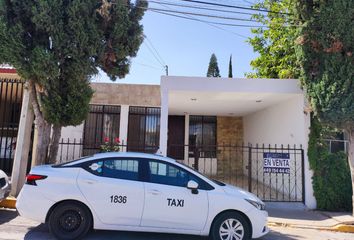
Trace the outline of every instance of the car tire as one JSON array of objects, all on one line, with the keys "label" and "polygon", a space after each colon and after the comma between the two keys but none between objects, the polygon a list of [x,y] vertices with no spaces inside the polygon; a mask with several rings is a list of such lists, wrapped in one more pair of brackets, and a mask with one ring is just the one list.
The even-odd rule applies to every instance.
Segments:
[{"label": "car tire", "polygon": [[[224,240],[228,239],[237,240],[250,240],[252,235],[251,231],[251,227],[249,223],[244,216],[239,213],[235,212],[226,212],[217,217],[214,222],[211,229],[210,236],[211,240]],[[232,235],[234,237],[227,238]]]},{"label": "car tire", "polygon": [[54,209],[50,215],[48,220],[48,224],[49,230],[57,239],[69,240],[74,239],[80,239],[84,237],[88,233],[92,226],[92,217],[90,212],[88,208],[82,204],[74,202],[68,202],[57,205]]}]

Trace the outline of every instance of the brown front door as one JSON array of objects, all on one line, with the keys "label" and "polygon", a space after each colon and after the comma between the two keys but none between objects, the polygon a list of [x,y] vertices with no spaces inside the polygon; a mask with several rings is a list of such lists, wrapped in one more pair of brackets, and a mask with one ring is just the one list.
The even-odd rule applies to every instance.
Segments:
[{"label": "brown front door", "polygon": [[167,155],[172,158],[180,160],[184,160],[184,151],[185,129],[185,117],[183,116],[169,116],[168,121],[168,150]]}]

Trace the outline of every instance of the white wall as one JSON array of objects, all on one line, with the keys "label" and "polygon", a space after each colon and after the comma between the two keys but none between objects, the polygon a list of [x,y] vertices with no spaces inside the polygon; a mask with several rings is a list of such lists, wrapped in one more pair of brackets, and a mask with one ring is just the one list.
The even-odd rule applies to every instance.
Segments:
[{"label": "white wall", "polygon": [[265,109],[249,115],[244,116],[244,139],[245,143],[257,144],[270,144],[275,145],[288,144],[295,145],[305,144],[305,137],[303,117],[304,113],[303,112],[304,107],[303,96],[299,95],[290,99],[291,100],[285,102]]},{"label": "white wall", "polygon": [[[59,145],[59,148],[57,158],[57,162],[64,162],[72,160],[81,157],[82,151],[82,147],[79,143],[83,141],[83,134],[84,124],[80,124],[82,125],[74,126],[70,126],[62,128],[61,137],[60,143],[61,142],[65,143]],[[66,143],[70,142],[69,143],[71,144],[65,144]]]},{"label": "white wall", "polygon": [[[285,102],[273,106],[246,116],[244,118],[244,142],[252,144],[254,146],[257,144],[275,145],[276,143],[278,148],[283,144],[285,149],[289,143],[291,148],[296,144],[299,149],[301,144],[304,150],[305,184],[305,204],[310,208],[316,208],[316,201],[313,195],[312,180],[312,172],[309,168],[307,153],[308,131],[310,124],[310,115],[304,113],[305,104],[303,95],[298,95]],[[295,178],[298,183],[301,181],[300,169],[298,169],[296,177],[294,171],[291,174],[290,179],[294,184]],[[259,162],[258,170],[263,170],[262,166],[263,162]],[[291,153],[290,163],[294,164],[294,157]],[[297,155],[297,163],[301,162],[301,155]],[[271,185],[274,189],[276,184],[272,175],[273,181]],[[258,156],[258,159],[262,160],[263,156]],[[294,191],[290,189],[293,195]],[[285,182],[289,181],[287,178]],[[301,188],[301,185],[297,186]],[[277,184],[282,184],[282,182]]]},{"label": "white wall", "polygon": [[73,126],[63,127],[61,133],[61,138],[65,140],[63,141],[67,141],[68,139],[69,138],[72,142],[75,138],[78,143],[83,137],[83,131],[84,125],[82,122],[82,124],[77,126]]}]

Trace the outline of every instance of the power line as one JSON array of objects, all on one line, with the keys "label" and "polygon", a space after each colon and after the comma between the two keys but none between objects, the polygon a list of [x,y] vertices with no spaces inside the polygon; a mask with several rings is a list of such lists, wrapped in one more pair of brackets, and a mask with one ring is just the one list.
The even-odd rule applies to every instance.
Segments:
[{"label": "power line", "polygon": [[150,48],[148,44],[144,41],[145,45],[147,46],[149,50],[153,55],[156,60],[160,63],[163,69],[165,69],[166,73],[166,76],[168,76],[168,66],[163,59],[157,50],[154,46],[153,44],[145,34],[144,37],[148,41],[152,48],[152,49]]},{"label": "power line", "polygon": [[214,8],[204,7],[193,5],[188,5],[180,4],[165,2],[159,2],[150,0],[147,2],[149,2],[162,5],[166,5],[178,7],[187,8],[202,10],[213,11],[218,12],[229,13],[245,15],[249,15],[253,16],[254,14],[255,13],[250,13],[237,11],[233,11],[224,9],[218,9]]},{"label": "power line", "polygon": [[251,19],[238,18],[230,17],[226,17],[214,15],[198,13],[188,12],[172,10],[163,9],[155,8],[150,8],[150,7],[146,9],[148,10],[155,11],[160,11],[172,13],[184,14],[198,16],[203,17],[214,18],[226,20],[239,21],[257,22],[259,21]]},{"label": "power line", "polygon": [[[187,19],[204,23],[210,26],[223,31],[229,33],[230,33],[239,37],[247,39],[248,37],[245,36],[223,28],[219,26],[214,23],[198,19],[198,18],[193,17],[189,17],[185,15],[184,19]],[[168,75],[168,67],[166,64],[166,75]],[[174,17],[184,18],[181,16],[175,15]],[[164,15],[168,15],[172,16],[175,14],[166,14]],[[167,6],[163,6],[166,8],[171,9],[171,8]],[[163,14],[164,13],[161,13],[159,14]],[[155,13],[160,13],[158,12],[157,12]]]},{"label": "power line", "polygon": [[133,61],[133,63],[146,67],[157,70],[161,71],[162,69],[159,67],[158,67],[151,65],[143,63],[137,62],[138,61]]},{"label": "power line", "polygon": [[150,46],[144,41],[144,43],[148,49],[149,51],[153,56],[158,63],[163,67],[164,65],[161,61],[156,55]]},{"label": "power line", "polygon": [[[186,15],[191,15],[204,17],[222,19],[222,20],[241,21],[260,23],[260,21],[252,19],[236,18],[230,17],[226,17],[215,15],[206,14],[190,12],[172,10],[172,9],[166,6],[163,6],[171,10],[155,8],[146,8],[140,7],[143,9],[148,10],[162,14],[162,12],[176,13]],[[265,28],[269,26],[262,25],[258,26],[254,25],[231,24],[228,23],[218,22],[204,21],[206,22],[214,24],[227,26],[244,27],[254,27],[256,28],[258,27]],[[300,27],[302,26],[291,24],[287,24],[289,25],[278,26],[281,27]],[[180,15],[170,14],[164,14],[167,15],[174,16],[178,16]],[[202,21],[204,20],[198,19]],[[194,19],[195,21],[195,18],[191,18]]]},{"label": "power line", "polygon": [[231,5],[216,3],[207,2],[203,1],[191,0],[178,0],[180,1],[192,3],[195,3],[207,5],[216,6],[230,8],[241,9],[250,11],[254,11],[270,13],[280,14],[287,15],[291,15],[291,14],[283,12],[271,11],[263,9],[259,9],[248,7],[244,7],[235,5]]},{"label": "power line", "polygon": [[[181,18],[185,19],[192,20],[205,23],[219,25],[227,26],[242,27],[256,28],[261,27],[268,27],[266,26],[262,26],[248,25],[236,24],[220,23],[222,22],[205,21],[200,19],[188,17],[163,12],[157,11],[152,10],[153,12],[165,15]],[[249,38],[240,34],[236,34],[245,38]],[[220,28],[223,30],[226,30],[222,28]],[[235,34],[237,33],[232,32]]]},{"label": "power line", "polygon": [[163,66],[167,65],[166,64],[165,62],[157,50],[154,46],[154,45],[150,39],[145,35],[144,36],[144,37],[149,43],[157,55],[158,57],[161,61]]}]

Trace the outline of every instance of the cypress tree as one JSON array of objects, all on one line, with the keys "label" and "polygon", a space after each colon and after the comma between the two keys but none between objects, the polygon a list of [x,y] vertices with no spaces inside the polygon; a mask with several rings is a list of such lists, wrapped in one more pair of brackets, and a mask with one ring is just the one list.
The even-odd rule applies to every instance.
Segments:
[{"label": "cypress tree", "polygon": [[128,0],[118,0],[114,2],[109,0],[10,0],[0,0],[0,63],[7,63],[16,68],[19,75],[27,81],[29,91],[34,95],[32,102],[38,134],[38,142],[36,152],[38,163],[55,162],[62,127],[80,124],[87,116],[89,109],[89,103],[93,93],[89,84],[91,77],[97,73],[99,68],[106,72],[111,79],[122,78],[129,72],[130,58],[136,56],[139,47],[143,40],[143,29],[139,22],[142,18],[148,2],[137,0],[134,5]]},{"label": "cypress tree", "polygon": [[229,69],[228,76],[229,78],[233,78],[233,74],[232,63],[232,55],[230,56],[229,65]]},{"label": "cypress tree", "polygon": [[211,56],[209,64],[207,73],[207,77],[221,77],[218,65],[217,59],[215,54],[213,53]]}]

